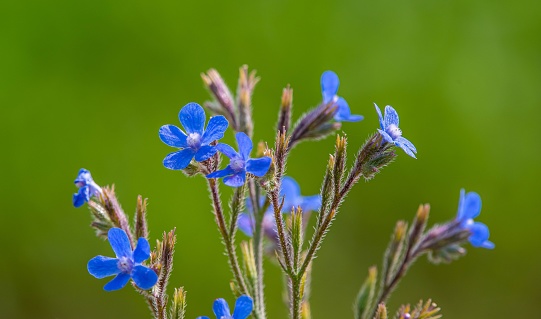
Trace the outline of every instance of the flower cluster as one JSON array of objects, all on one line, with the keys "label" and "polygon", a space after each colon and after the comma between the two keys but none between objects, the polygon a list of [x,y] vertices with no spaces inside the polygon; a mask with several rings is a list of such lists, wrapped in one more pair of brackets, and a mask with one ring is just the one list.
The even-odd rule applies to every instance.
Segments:
[{"label": "flower cluster", "polygon": [[[291,125],[293,90],[285,87],[277,123],[277,135],[273,149],[266,149],[263,157],[251,158],[253,146],[252,93],[259,78],[245,66],[241,69],[236,98],[216,70],[211,70],[201,76],[215,99],[204,104],[205,108],[196,103],[187,103],[177,115],[183,128],[169,124],[159,128],[159,137],[164,144],[178,149],[164,157],[163,167],[173,170],[181,170],[189,176],[200,174],[208,185],[215,218],[233,276],[231,286],[238,298],[232,315],[227,302],[222,298],[214,300],[213,311],[217,319],[245,319],[252,314],[257,319],[266,319],[265,304],[263,254],[264,243],[268,243],[275,261],[282,268],[286,284],[285,289],[292,319],[309,318],[309,295],[312,265],[344,199],[352,188],[362,178],[368,181],[396,158],[395,147],[403,149],[409,156],[416,158],[417,150],[413,143],[402,136],[397,112],[392,106],[386,106],[383,114],[375,103],[380,126],[356,152],[352,167],[348,168],[347,137],[339,136],[325,169],[319,195],[303,196],[299,184],[286,174],[286,164],[294,146],[301,141],[321,139],[338,130],[344,122],[359,122],[364,116],[352,114],[348,103],[338,93],[340,82],[335,72],[325,71],[321,77],[322,102],[315,108],[300,116],[295,126]],[[97,186],[88,170],[81,168],[74,182],[79,191],[73,195],[73,205],[78,208],[87,202],[93,219],[91,226],[96,229],[98,237],[107,238],[115,254],[115,258],[98,255],[88,262],[87,271],[98,279],[114,276],[103,288],[107,291],[120,290],[132,279],[132,285],[146,300],[155,318],[185,319],[186,293],[183,287],[176,288],[171,298],[166,289],[172,270],[176,239],[174,230],[163,234],[162,240],[157,240],[155,249],[151,251],[146,215],[146,199],[138,197],[133,228],[114,193],[114,187]],[[468,241],[475,247],[491,249],[496,246],[489,240],[489,228],[484,224],[474,220],[481,212],[481,199],[478,193],[461,191],[457,215],[453,220],[426,230],[430,205],[420,205],[413,223],[398,221],[384,257],[380,276],[376,267],[371,268],[354,304],[355,319],[387,318],[386,302],[390,294],[415,260],[426,253],[431,262],[451,261],[466,251],[461,245]],[[431,301],[421,304],[411,312],[437,318],[439,309]],[[229,209],[223,207],[219,178],[223,178],[223,184],[235,188],[229,202]],[[305,228],[313,211],[318,211],[311,239],[306,238]],[[228,128],[234,133],[237,148],[221,142]],[[239,248],[236,238],[238,228],[252,239],[240,243],[242,259],[238,257]],[[400,317],[410,318],[410,306],[399,311]],[[229,159],[228,165],[220,166],[222,154]],[[207,121],[205,109],[214,115]],[[203,315],[197,319],[210,319]],[[99,199],[89,201],[95,195]]]}]

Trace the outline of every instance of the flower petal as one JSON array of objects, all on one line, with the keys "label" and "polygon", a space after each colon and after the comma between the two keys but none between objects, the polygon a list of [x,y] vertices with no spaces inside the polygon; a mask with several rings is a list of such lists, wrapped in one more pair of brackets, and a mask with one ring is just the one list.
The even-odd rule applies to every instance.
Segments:
[{"label": "flower petal", "polygon": [[258,177],[261,177],[265,175],[268,171],[270,167],[272,161],[270,157],[264,156],[264,157],[253,159],[248,159],[246,169],[246,171],[253,174]]},{"label": "flower petal", "polygon": [[211,319],[209,317],[205,316],[201,316],[199,317],[195,318],[197,319]]},{"label": "flower petal", "polygon": [[201,162],[206,160],[211,157],[215,154],[217,150],[215,146],[208,145],[204,145],[200,147],[200,148],[195,154],[195,159],[197,162]]},{"label": "flower petal", "polygon": [[82,187],[86,185],[91,181],[93,181],[92,176],[91,178],[91,173],[87,170],[83,168],[82,167],[79,171],[77,176],[73,183],[75,183],[77,187]]},{"label": "flower petal", "polygon": [[191,133],[197,133],[202,136],[204,127],[206,117],[203,108],[199,104],[195,103],[188,103],[180,110],[179,117],[180,121],[188,134]]},{"label": "flower petal", "polygon": [[227,318],[231,317],[229,307],[227,303],[223,298],[219,298],[214,301],[213,306],[213,310],[217,318],[219,319],[223,317]]},{"label": "flower petal", "polygon": [[187,136],[181,129],[176,126],[172,125],[163,125],[159,130],[159,136],[162,141],[169,146],[180,148],[184,148],[188,147],[187,140]]},{"label": "flower petal", "polygon": [[96,256],[89,261],[87,265],[88,272],[94,277],[99,279],[110,276],[115,275],[121,272],[118,266],[118,259],[109,257],[101,256]]},{"label": "flower petal", "polygon": [[219,151],[231,159],[231,158],[240,157],[240,156],[232,147],[227,144],[220,143],[216,145],[217,150]]},{"label": "flower petal", "polygon": [[320,208],[322,203],[321,196],[319,195],[315,195],[313,196],[307,196],[303,198],[301,205],[300,205],[303,210],[303,212],[314,211],[318,211]]},{"label": "flower petal", "polygon": [[378,131],[382,136],[384,141],[388,142],[389,143],[394,144],[394,141],[390,135],[384,131],[380,129],[378,129]]},{"label": "flower petal", "polygon": [[[485,244],[488,240],[489,236],[489,229],[485,224],[478,222],[474,223],[468,227],[471,233],[470,237],[468,239],[472,245],[472,246],[477,247],[481,247],[490,248],[485,246]],[[491,246],[489,243],[487,246]],[[493,245],[495,244],[490,243]]]},{"label": "flower petal", "polygon": [[218,178],[234,174],[236,172],[228,165],[227,167],[222,170],[219,170],[214,172],[207,175],[205,176],[208,178]]},{"label": "flower petal", "polygon": [[249,158],[250,153],[253,147],[253,145],[251,139],[243,132],[239,132],[237,133],[236,134],[236,138],[239,149],[239,153],[244,160],[248,160]]},{"label": "flower petal", "polygon": [[119,228],[111,228],[108,233],[108,239],[113,250],[116,254],[117,258],[126,257],[130,259],[132,258],[132,251],[130,242],[127,235],[125,231]]},{"label": "flower petal", "polygon": [[114,279],[109,282],[104,286],[104,290],[108,291],[112,291],[121,289],[122,288],[126,285],[130,278],[130,275],[126,273],[119,273]]},{"label": "flower petal", "polygon": [[173,170],[180,170],[186,168],[189,164],[194,156],[194,151],[190,148],[186,148],[179,151],[168,154],[164,159],[163,162],[164,167]]},{"label": "flower petal", "polygon": [[223,178],[224,184],[225,184],[231,187],[239,187],[243,185],[244,185],[246,178],[246,171],[242,170],[242,171],[236,173],[236,174],[229,176]]},{"label": "flower petal", "polygon": [[408,155],[414,158],[416,158],[416,157],[413,151],[406,145],[402,143],[397,140],[395,140],[394,144],[399,147],[403,149]]},{"label": "flower petal", "polygon": [[360,121],[365,118],[364,117],[360,115],[352,115],[349,106],[345,100],[341,97],[340,97],[337,102],[338,108],[335,114],[334,118],[336,121],[355,122]]},{"label": "flower petal", "polygon": [[249,316],[253,309],[253,299],[246,295],[241,295],[236,301],[233,317],[235,319],[245,319]]},{"label": "flower petal", "polygon": [[388,105],[385,107],[384,124],[385,127],[384,130],[390,125],[393,124],[397,126],[398,128],[399,124],[399,117],[396,111],[392,106]]},{"label": "flower petal", "polygon": [[408,140],[405,138],[401,136],[400,136],[394,140],[400,142],[400,143],[405,145],[411,150],[415,153],[417,153],[416,147]]},{"label": "flower petal", "polygon": [[89,201],[90,197],[90,190],[88,186],[84,186],[84,187],[79,188],[78,192],[74,194],[72,199],[74,207],[78,208],[79,207],[83,205],[84,203]]},{"label": "flower petal", "polygon": [[375,108],[378,115],[378,117],[380,125],[381,130],[385,130],[384,121],[382,114],[379,108],[375,102],[374,104]]},{"label": "flower petal", "polygon": [[337,74],[332,71],[325,71],[321,77],[321,84],[323,99],[323,103],[329,103],[334,97],[337,94],[340,82]]},{"label": "flower petal", "polygon": [[253,235],[254,229],[254,222],[253,218],[251,214],[241,213],[238,218],[237,223],[238,228],[245,234],[250,237],[254,236]]},{"label": "flower petal", "polygon": [[133,258],[135,263],[140,263],[144,261],[150,257],[150,246],[148,240],[142,237],[138,239],[138,242],[136,247],[133,253]]},{"label": "flower petal", "polygon": [[140,265],[138,265],[133,268],[132,274],[132,278],[137,286],[142,289],[146,290],[151,288],[157,283],[158,277],[155,271],[150,268]]},{"label": "flower petal", "polygon": [[215,140],[223,139],[224,133],[228,126],[228,122],[224,116],[218,115],[220,116],[215,116],[211,118],[208,123],[207,127],[202,137],[201,144],[208,144]]},{"label": "flower petal", "polygon": [[472,219],[478,216],[479,216],[481,210],[482,204],[482,202],[480,196],[475,192],[469,192],[465,194],[465,195],[462,208],[463,210],[463,218],[466,219]]},{"label": "flower petal", "polygon": [[289,213],[292,206],[298,205],[301,199],[300,188],[299,184],[291,177],[285,176],[287,177],[283,177],[280,190],[280,196],[285,197],[284,202],[284,206],[283,208],[284,212]]}]

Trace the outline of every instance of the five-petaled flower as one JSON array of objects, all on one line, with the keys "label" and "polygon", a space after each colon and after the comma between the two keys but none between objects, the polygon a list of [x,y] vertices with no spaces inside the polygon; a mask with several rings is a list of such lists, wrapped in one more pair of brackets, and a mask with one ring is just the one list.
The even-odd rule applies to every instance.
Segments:
[{"label": "five-petaled flower", "polygon": [[360,115],[352,115],[349,106],[344,98],[338,96],[337,94],[340,82],[338,76],[332,71],[325,71],[321,77],[321,85],[323,98],[323,102],[326,104],[333,102],[337,104],[337,110],[333,118],[337,121],[343,121],[354,122],[361,121],[364,117]]},{"label": "five-petaled flower", "polygon": [[489,230],[487,226],[480,222],[473,222],[475,217],[479,216],[482,204],[480,196],[474,192],[465,193],[465,189],[461,189],[458,210],[456,220],[460,223],[460,227],[468,230],[471,234],[468,239],[471,244],[475,247],[480,247],[489,249],[493,249],[496,245],[488,240],[489,236]]},{"label": "five-petaled flower", "polygon": [[402,132],[399,127],[399,117],[397,113],[394,108],[388,105],[385,108],[383,117],[378,106],[374,103],[378,115],[381,129],[378,129],[384,140],[389,143],[393,144],[401,148],[409,155],[414,158],[416,158],[415,154],[417,153],[415,146],[408,140],[402,137]]},{"label": "five-petaled flower", "polygon": [[[234,310],[233,315],[231,315],[228,303],[224,299],[220,298],[215,300],[213,306],[213,311],[217,319],[246,319],[251,313],[253,309],[253,299],[246,295],[241,295],[236,301]],[[209,319],[209,317],[205,316],[201,316],[196,319]]]},{"label": "five-petaled flower", "polygon": [[254,159],[249,157],[251,151],[253,146],[249,137],[244,132],[238,132],[236,135],[236,139],[239,149],[239,154],[229,145],[220,143],[215,147],[223,154],[230,158],[230,162],[225,169],[213,172],[205,176],[208,178],[217,178],[224,177],[224,183],[229,186],[234,187],[242,186],[245,182],[247,172],[259,177],[264,176],[270,168],[271,158],[266,156]]},{"label": "five-petaled flower", "polygon": [[181,123],[186,131],[185,134],[181,129],[174,125],[165,125],[160,128],[159,133],[160,139],[166,144],[173,147],[179,148],[180,150],[169,154],[163,159],[163,164],[167,169],[178,170],[186,168],[194,157],[197,162],[205,161],[216,153],[216,147],[209,144],[224,137],[224,133],[228,126],[228,123],[224,116],[214,116],[209,121],[206,130],[204,129],[206,117],[203,109],[198,103],[189,103],[180,110],[179,117]]},{"label": "five-petaled flower", "polygon": [[[282,207],[282,213],[290,213],[293,208],[300,207],[303,212],[307,212],[319,210],[321,203],[321,199],[320,195],[306,196],[302,196],[300,190],[300,185],[292,178],[287,176],[282,179],[280,191],[280,196],[284,198],[284,203]],[[247,212],[239,214],[238,223],[237,223],[240,230],[248,236],[253,236],[255,226],[254,223],[254,213],[251,201],[248,199],[246,203]],[[272,240],[275,240],[276,236],[276,223],[274,217],[272,204],[264,214],[262,224],[262,228],[265,235]],[[264,196],[260,202],[260,206],[262,206],[264,201]]]},{"label": "five-petaled flower", "polygon": [[89,261],[87,267],[90,274],[99,279],[110,276],[115,275],[117,276],[103,287],[107,291],[113,291],[123,288],[131,277],[139,288],[146,290],[151,288],[156,284],[158,277],[155,271],[141,264],[144,261],[150,257],[150,246],[147,240],[143,237],[139,238],[136,248],[132,251],[130,242],[125,231],[119,228],[111,228],[108,233],[108,239],[115,253],[117,258],[113,258],[102,256],[97,256]]},{"label": "five-petaled flower", "polygon": [[77,193],[73,194],[73,205],[76,207],[81,207],[84,203],[89,201],[92,196],[99,196],[102,192],[101,187],[94,182],[92,178],[91,174],[87,169],[81,168],[74,182],[79,189]]}]

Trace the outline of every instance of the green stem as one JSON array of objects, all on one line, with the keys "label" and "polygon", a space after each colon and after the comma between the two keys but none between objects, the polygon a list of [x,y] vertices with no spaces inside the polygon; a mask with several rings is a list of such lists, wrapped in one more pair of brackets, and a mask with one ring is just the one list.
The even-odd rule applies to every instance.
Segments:
[{"label": "green stem", "polygon": [[260,319],[265,319],[266,317],[265,309],[264,286],[263,254],[263,238],[262,223],[265,211],[269,204],[263,206],[263,208],[259,208],[259,188],[252,179],[249,182],[250,199],[251,197],[254,216],[255,228],[253,240],[254,240],[254,257],[256,268],[256,273],[255,298],[255,316]]},{"label": "green stem", "polygon": [[235,279],[239,287],[240,293],[248,294],[248,290],[241,271],[235,249],[234,244],[230,237],[228,233],[221,202],[219,194],[218,185],[215,179],[207,179],[212,198],[215,215],[217,224],[225,246],[231,269],[233,273]]}]

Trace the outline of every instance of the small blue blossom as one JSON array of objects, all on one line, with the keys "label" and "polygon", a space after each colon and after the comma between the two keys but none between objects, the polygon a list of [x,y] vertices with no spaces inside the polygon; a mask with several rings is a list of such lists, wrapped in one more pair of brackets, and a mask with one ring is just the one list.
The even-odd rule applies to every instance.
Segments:
[{"label": "small blue blossom", "polygon": [[493,249],[496,245],[488,240],[489,236],[489,229],[485,224],[478,222],[474,222],[474,218],[480,215],[482,203],[480,196],[474,192],[465,193],[465,189],[461,189],[458,210],[456,219],[460,224],[461,228],[469,230],[471,234],[468,239],[473,247],[480,247],[489,249]]},{"label": "small blue blossom", "polygon": [[160,139],[166,144],[173,147],[179,148],[180,150],[169,154],[163,159],[163,164],[166,168],[174,170],[180,170],[186,168],[194,157],[197,162],[205,161],[216,153],[216,147],[209,144],[224,137],[224,133],[228,126],[228,123],[224,116],[219,115],[210,118],[206,130],[204,129],[206,117],[203,109],[198,103],[189,103],[180,110],[179,117],[181,123],[185,129],[186,133],[174,125],[165,125],[160,128],[159,133]]},{"label": "small blue blossom", "polygon": [[323,98],[323,102],[326,104],[333,102],[337,104],[337,110],[334,117],[335,121],[341,121],[354,122],[361,121],[364,117],[360,115],[352,115],[349,106],[345,100],[337,95],[338,90],[340,82],[338,76],[332,71],[325,71],[321,77],[321,85]]},{"label": "small blue blossom", "polygon": [[[251,313],[253,309],[253,299],[246,295],[241,295],[236,301],[235,308],[232,316],[227,302],[221,298],[215,300],[213,306],[213,311],[217,319],[246,319]],[[201,316],[196,319],[210,319],[209,317],[205,316]]]},{"label": "small blue blossom", "polygon": [[[306,196],[302,196],[300,192],[300,185],[292,178],[287,176],[282,179],[280,191],[280,196],[284,197],[284,204],[282,208],[282,213],[290,213],[293,208],[300,207],[303,212],[307,212],[319,210],[321,203],[321,199],[320,195]],[[254,212],[250,200],[247,200],[246,206],[247,212],[239,215],[238,224],[239,229],[248,236],[253,236],[253,232],[255,228],[254,221]],[[263,231],[267,237],[274,239],[276,236],[276,223],[274,217],[272,205],[271,205],[263,217],[262,225]],[[261,196],[261,200],[260,206],[262,206],[265,198]]]},{"label": "small blue blossom", "polygon": [[101,187],[94,182],[92,178],[91,174],[87,169],[81,168],[74,182],[79,189],[77,193],[73,194],[73,205],[76,207],[81,207],[84,203],[89,201],[92,196],[99,196],[102,192]]},{"label": "small blue blossom", "polygon": [[150,246],[147,240],[143,237],[139,238],[136,248],[132,251],[130,242],[125,231],[119,228],[111,228],[108,233],[108,239],[115,253],[117,258],[98,256],[89,261],[87,267],[90,274],[99,279],[110,276],[115,275],[117,276],[103,287],[107,291],[113,291],[123,288],[131,277],[139,288],[146,290],[151,288],[156,284],[158,277],[155,271],[148,267],[141,265],[141,263],[150,257]]},{"label": "small blue blossom", "polygon": [[244,132],[238,132],[236,135],[236,139],[239,149],[239,154],[229,145],[220,143],[215,147],[223,154],[230,158],[230,163],[225,169],[217,171],[207,175],[207,178],[217,178],[224,177],[224,183],[229,186],[234,187],[242,186],[245,182],[246,178],[246,173],[250,173],[258,177],[261,177],[265,175],[269,169],[271,164],[271,158],[266,156],[255,159],[249,157],[251,151],[253,146],[249,137]]},{"label": "small blue blossom", "polygon": [[414,158],[416,158],[415,154],[417,153],[415,146],[408,140],[402,137],[402,132],[399,127],[399,117],[397,113],[394,108],[389,105],[385,107],[385,113],[383,117],[378,106],[374,103],[378,115],[381,129],[378,129],[379,133],[383,136],[383,139],[387,142],[395,145],[401,148],[409,155]]}]

